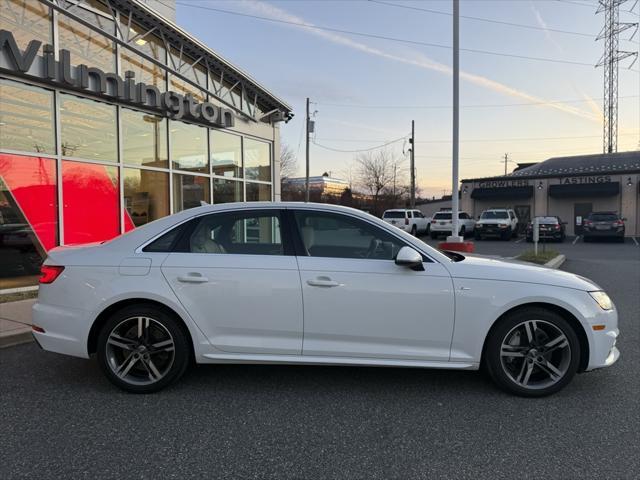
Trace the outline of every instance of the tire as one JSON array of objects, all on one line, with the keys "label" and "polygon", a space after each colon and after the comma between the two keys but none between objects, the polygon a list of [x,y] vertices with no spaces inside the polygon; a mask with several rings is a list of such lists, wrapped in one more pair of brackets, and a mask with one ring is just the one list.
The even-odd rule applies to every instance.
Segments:
[{"label": "tire", "polygon": [[412,236],[416,236],[417,238],[417,226],[414,224],[411,229],[411,232],[410,232]]},{"label": "tire", "polygon": [[98,337],[97,354],[98,362],[108,380],[121,389],[131,393],[150,393],[158,391],[177,381],[184,373],[190,362],[192,344],[185,329],[174,316],[155,306],[147,304],[130,305],[113,314],[102,328]]},{"label": "tire", "polygon": [[541,307],[526,307],[507,315],[492,328],[486,340],[483,361],[493,382],[507,392],[524,397],[542,397],[558,392],[569,383],[577,371],[580,363],[580,345],[578,337],[572,326],[561,315]]}]

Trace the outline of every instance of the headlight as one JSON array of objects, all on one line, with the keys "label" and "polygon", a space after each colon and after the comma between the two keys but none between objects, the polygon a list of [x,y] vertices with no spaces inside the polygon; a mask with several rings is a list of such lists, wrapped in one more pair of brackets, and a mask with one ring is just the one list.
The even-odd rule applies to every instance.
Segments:
[{"label": "headlight", "polygon": [[609,296],[603,291],[592,291],[588,293],[592,296],[592,297],[599,305],[603,310],[610,310],[613,308],[613,304]]}]

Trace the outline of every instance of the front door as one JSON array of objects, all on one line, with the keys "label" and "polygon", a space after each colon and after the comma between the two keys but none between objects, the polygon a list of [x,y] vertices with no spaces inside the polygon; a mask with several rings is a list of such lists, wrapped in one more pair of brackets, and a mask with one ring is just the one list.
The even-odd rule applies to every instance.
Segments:
[{"label": "front door", "polygon": [[209,214],[196,220],[183,235],[174,252],[169,254],[162,266],[162,271],[175,294],[213,346],[222,352],[261,354],[302,354],[302,298],[297,263],[286,236],[281,231],[281,212],[274,210],[256,210]]},{"label": "front door", "polygon": [[379,227],[349,215],[308,211],[300,209],[294,215],[306,255],[298,256],[304,303],[304,332],[303,355],[418,360],[448,361],[453,328],[454,300],[450,275],[443,266],[425,258],[425,271],[416,271],[395,264],[394,259],[404,242]]},{"label": "front door", "polygon": [[575,235],[581,235],[583,232],[583,223],[585,218],[592,212],[593,208],[592,203],[575,203],[574,206],[574,231]]}]

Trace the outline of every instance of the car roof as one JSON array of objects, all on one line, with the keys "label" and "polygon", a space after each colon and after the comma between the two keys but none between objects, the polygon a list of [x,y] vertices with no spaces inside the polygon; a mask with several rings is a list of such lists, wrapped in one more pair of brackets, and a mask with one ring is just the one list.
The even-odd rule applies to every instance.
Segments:
[{"label": "car roof", "polygon": [[418,209],[389,209],[384,211],[386,212],[384,213],[389,212],[402,212],[411,211],[415,211]]},{"label": "car roof", "polygon": [[619,214],[615,211],[593,211],[595,212],[592,212],[588,215],[600,214],[615,215]]}]

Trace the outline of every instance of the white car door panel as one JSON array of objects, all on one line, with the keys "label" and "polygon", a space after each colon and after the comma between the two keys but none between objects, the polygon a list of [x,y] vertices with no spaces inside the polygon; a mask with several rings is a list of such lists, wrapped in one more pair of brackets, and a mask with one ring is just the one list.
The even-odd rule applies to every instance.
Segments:
[{"label": "white car door panel", "polygon": [[[217,253],[173,252],[168,255],[162,266],[163,275],[184,307],[215,348],[225,352],[263,354],[301,354],[303,325],[302,320],[303,311],[299,272],[295,255],[273,254],[273,248],[281,248],[282,243],[273,243],[274,231],[270,227],[267,235],[263,235],[264,226],[271,222],[271,218],[263,225],[250,219],[242,219],[237,222],[252,222],[248,227],[234,229],[230,241],[223,227],[208,231],[193,250],[208,251]],[[238,254],[237,251],[264,251],[270,254]],[[237,236],[245,236],[244,240],[237,242]],[[199,234],[196,228],[192,235]],[[271,237],[263,241],[262,236]]]},{"label": "white car door panel", "polygon": [[448,361],[453,328],[454,303],[451,278],[445,268],[436,263],[425,263],[425,272],[419,272],[397,265],[391,260],[298,257],[304,301],[304,331],[303,354],[308,355],[325,355]]}]

